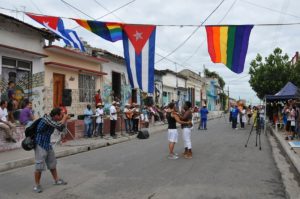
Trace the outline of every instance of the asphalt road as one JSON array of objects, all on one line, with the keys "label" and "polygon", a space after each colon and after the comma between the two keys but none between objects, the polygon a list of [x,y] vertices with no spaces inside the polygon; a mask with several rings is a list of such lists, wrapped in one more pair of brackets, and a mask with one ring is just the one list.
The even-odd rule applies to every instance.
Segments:
[{"label": "asphalt road", "polygon": [[[233,130],[228,123],[225,123],[224,118],[208,121],[208,131],[202,131],[194,130],[192,137],[193,151],[193,159],[187,160],[182,157],[176,160],[167,159],[168,150],[167,131],[159,132],[152,135],[146,140],[134,140],[63,158],[58,159],[58,170],[62,177],[69,182],[67,186],[53,186],[50,172],[45,172],[42,178],[43,193],[38,194],[33,192],[33,176],[34,166],[29,166],[0,174],[0,199],[15,198],[31,198],[74,199],[80,198],[87,199],[97,198],[112,199],[225,199],[246,199],[250,198],[257,199],[273,199],[286,198],[284,187],[280,175],[273,158],[270,145],[265,135],[261,135],[262,147],[261,152],[255,145],[255,131],[252,135],[247,148],[244,148],[251,126],[247,125],[245,130]],[[175,147],[175,152],[182,153],[183,143],[180,135],[179,143]]]}]

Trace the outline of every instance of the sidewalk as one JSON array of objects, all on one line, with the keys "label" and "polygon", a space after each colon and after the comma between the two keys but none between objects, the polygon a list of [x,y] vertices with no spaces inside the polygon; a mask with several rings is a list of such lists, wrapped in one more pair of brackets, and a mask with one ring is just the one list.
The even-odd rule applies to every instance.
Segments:
[{"label": "sidewalk", "polygon": [[[102,139],[98,137],[96,138],[87,138],[89,139],[84,138],[68,141],[62,144],[58,144],[53,147],[55,151],[57,158],[63,157],[92,150],[103,147],[109,146],[115,144],[124,142],[129,141],[133,139],[137,139],[135,135],[129,136],[121,136],[119,131],[117,133],[117,139],[111,139],[110,136],[106,136]],[[0,172],[8,171],[9,170],[34,164],[34,151],[26,151],[21,148],[17,149],[0,153]],[[150,126],[149,131],[150,136],[156,133],[162,132],[167,130],[167,124],[158,123]],[[222,112],[211,112],[208,119],[214,119],[220,117]],[[195,128],[199,127],[196,123]],[[195,122],[198,123],[199,121]]]},{"label": "sidewalk", "polygon": [[[270,131],[272,135],[276,138],[284,151],[293,164],[299,175],[300,173],[300,148],[292,148],[289,143],[290,142],[297,141],[299,142],[300,140],[296,140],[298,139],[292,141],[290,140],[285,140],[286,135],[284,130],[277,129],[277,132],[275,128],[276,127],[270,127],[271,129]],[[268,134],[268,131],[267,132]]]}]

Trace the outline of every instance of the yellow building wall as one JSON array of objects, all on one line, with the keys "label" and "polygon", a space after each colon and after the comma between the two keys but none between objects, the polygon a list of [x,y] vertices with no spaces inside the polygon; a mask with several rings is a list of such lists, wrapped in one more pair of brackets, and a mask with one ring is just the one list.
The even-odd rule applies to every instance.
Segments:
[{"label": "yellow building wall", "polygon": [[[70,57],[65,55],[45,50],[45,52],[49,57],[45,58],[44,61],[47,62],[56,62],[68,65],[79,67],[86,69],[98,71],[100,72],[101,67],[102,67],[100,63],[96,63],[74,57]],[[78,89],[78,76],[79,72],[67,68],[54,66],[46,66],[45,69],[45,86],[48,87],[52,87],[53,73],[64,74],[66,83],[66,88],[73,89]],[[101,77],[97,75],[96,82],[96,90],[101,89]]]}]

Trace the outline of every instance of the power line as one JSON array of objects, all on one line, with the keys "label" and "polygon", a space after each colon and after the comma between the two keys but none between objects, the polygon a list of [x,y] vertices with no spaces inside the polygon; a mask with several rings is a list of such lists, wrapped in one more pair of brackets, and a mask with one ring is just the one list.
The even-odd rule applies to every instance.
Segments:
[{"label": "power line", "polygon": [[[190,70],[192,69],[178,63],[177,62],[170,59],[165,59],[168,61],[176,65],[174,66],[177,66],[178,65],[183,68],[190,69]],[[94,0],[99,6],[106,10],[106,11],[110,12],[112,12],[96,0]],[[121,18],[114,14],[113,15],[121,21],[123,21]],[[160,55],[160,54],[156,52],[155,54],[159,56],[163,57],[163,55]]]},{"label": "power line", "polygon": [[[108,13],[111,12],[111,11],[101,4],[99,1],[95,0],[94,0],[96,3],[97,4],[108,12]],[[123,22],[123,20],[119,17],[113,13],[111,13],[112,15],[118,19]]]},{"label": "power line", "polygon": [[[194,56],[199,50],[202,46],[204,44],[205,40],[204,39],[196,49],[192,55],[190,56],[181,63],[184,64],[188,61],[193,57],[194,57]],[[223,17],[218,23],[219,24],[225,19],[233,7],[237,1],[238,0],[235,0],[231,5],[229,9],[228,9],[226,13]]]},{"label": "power line", "polygon": [[[235,26],[244,25],[246,24],[210,24],[206,25],[200,24],[201,25],[192,24],[188,25],[180,24],[182,25],[174,24],[141,24],[131,23],[127,23],[125,24],[132,25],[152,25],[162,27],[196,27],[213,26]],[[260,26],[285,26],[300,25],[300,22],[292,22],[290,23],[270,23],[252,24],[248,24],[246,25]],[[16,9],[11,9],[5,8],[0,6],[0,9],[14,12],[21,13],[26,13],[25,11],[21,11]],[[51,15],[46,15],[39,13],[31,13],[34,14],[42,16],[49,16]],[[56,16],[58,17],[66,19],[73,19],[73,18],[61,16]],[[99,20],[101,17],[99,18],[92,18],[95,20]],[[78,27],[80,27],[79,25]]]},{"label": "power line", "polygon": [[[197,27],[185,40],[172,51],[164,57],[156,62],[154,63],[156,64],[163,60],[167,57],[174,53],[175,52],[180,48],[195,34],[200,28],[201,27]],[[209,18],[223,3],[226,0],[222,0],[220,4],[211,12],[201,24],[200,26],[202,26]]]},{"label": "power line", "polygon": [[277,10],[270,8],[257,4],[244,0],[241,0],[241,1],[252,5],[257,7],[266,9],[270,11],[276,12],[284,15],[291,16],[296,18],[300,18],[300,16],[299,16],[292,14],[280,11],[281,10]]},{"label": "power line", "polygon": [[35,3],[31,0],[30,0],[31,2],[37,10],[41,13],[43,13]]},{"label": "power line", "polygon": [[86,16],[92,19],[94,18],[89,15],[83,12],[79,9],[65,1],[66,0],[62,0],[60,1],[72,8]]}]

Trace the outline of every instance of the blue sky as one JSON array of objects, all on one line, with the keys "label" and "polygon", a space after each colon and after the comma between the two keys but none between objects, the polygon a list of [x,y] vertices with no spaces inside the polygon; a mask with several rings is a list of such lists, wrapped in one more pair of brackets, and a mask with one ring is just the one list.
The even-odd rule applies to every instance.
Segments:
[{"label": "blue sky", "polygon": [[[91,19],[98,19],[104,21],[111,21],[127,23],[171,25],[199,25],[217,6],[222,0],[163,0],[84,0],[13,0],[0,0],[0,7],[10,9],[37,13],[41,14],[74,18]],[[244,72],[240,74],[233,73],[222,64],[215,64],[211,62],[207,50],[206,35],[204,27],[199,28],[185,44],[168,57],[172,62],[166,60],[158,62],[155,66],[156,69],[164,69],[168,68],[175,71],[176,66],[173,62],[178,62],[177,71],[187,68],[197,73],[202,72],[204,67],[212,71],[216,71],[224,78],[226,85],[226,89],[229,87],[231,97],[245,99],[253,104],[260,103],[258,99],[248,83],[250,77],[248,73],[250,61],[254,59],[259,52],[264,58],[269,55],[276,47],[280,47],[286,53],[291,57],[299,50],[300,42],[297,38],[300,31],[300,25],[293,26],[255,26],[252,30],[249,43]],[[300,14],[297,16],[300,6],[300,1],[294,0],[225,0],[212,16],[207,20],[205,24],[250,24],[283,23],[300,22]],[[182,26],[171,27],[169,26],[157,26],[156,43],[156,52],[160,55],[166,56],[175,49],[188,37],[192,34],[196,27]],[[121,41],[113,43],[104,40],[80,27],[74,28],[80,37],[91,45],[97,47],[104,49],[116,54],[123,56],[123,49]],[[36,23],[21,13],[0,9],[0,12],[17,18],[33,25],[40,26]],[[73,28],[77,26],[72,20],[64,19],[67,28]],[[129,4],[111,14],[109,12],[118,8],[126,4]],[[76,10],[62,1],[66,2],[81,10]],[[156,61],[160,60],[161,56],[156,56]]]}]

